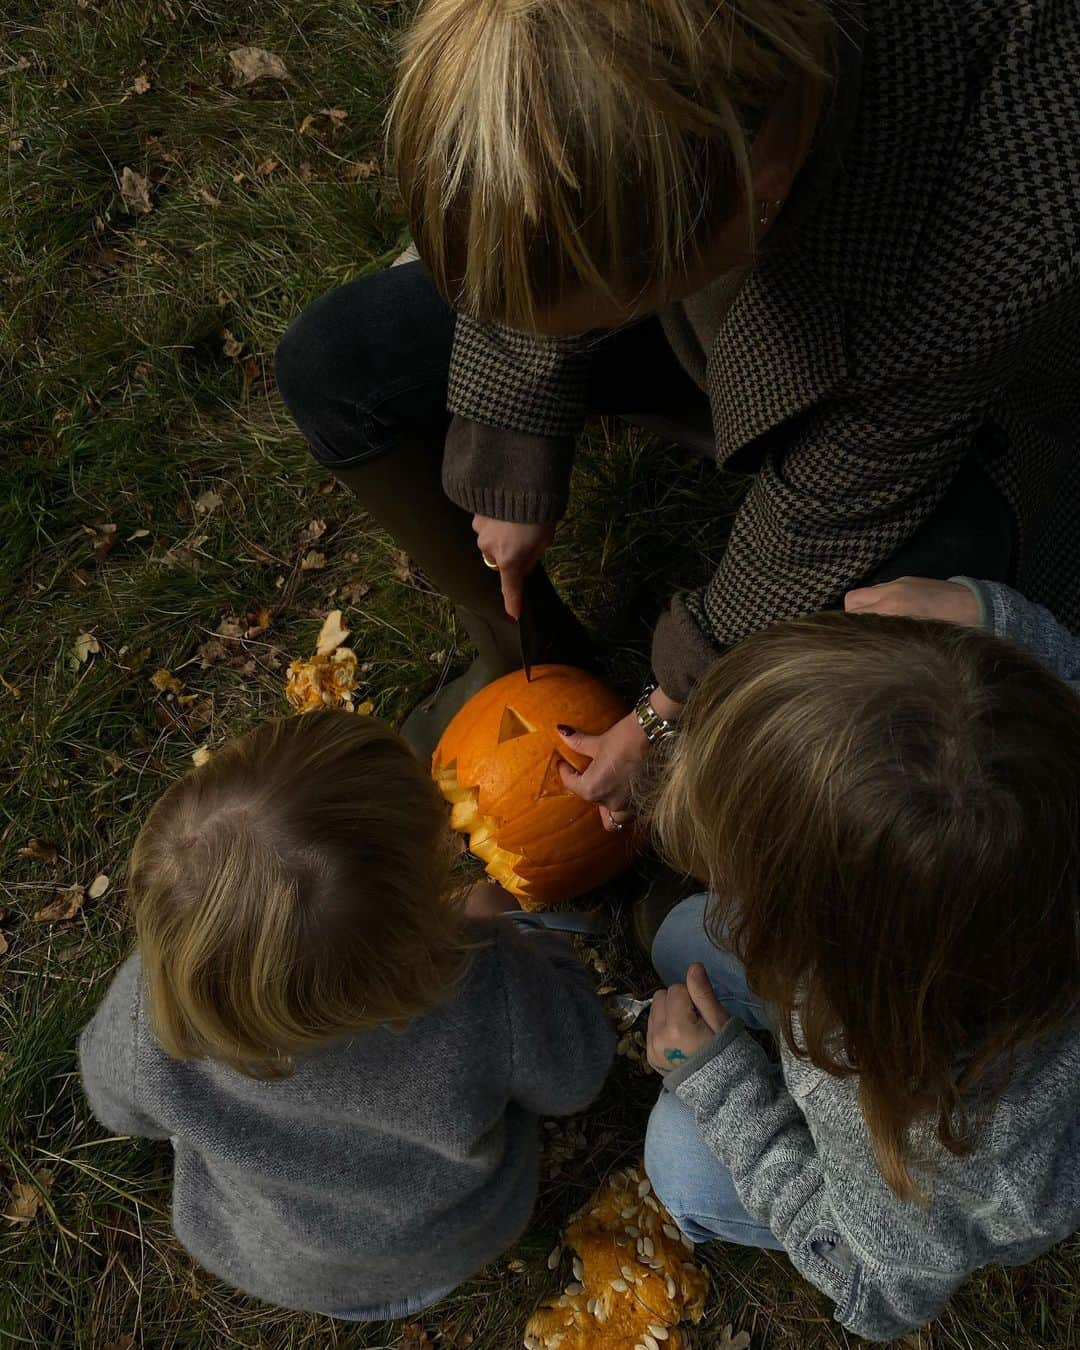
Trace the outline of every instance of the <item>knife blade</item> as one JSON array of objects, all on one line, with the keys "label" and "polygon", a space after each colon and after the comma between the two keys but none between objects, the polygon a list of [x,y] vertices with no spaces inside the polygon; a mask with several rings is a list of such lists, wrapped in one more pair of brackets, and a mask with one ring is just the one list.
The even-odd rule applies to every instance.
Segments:
[{"label": "knife blade", "polygon": [[521,611],[518,621],[519,649],[522,667],[527,682],[531,682],[532,674],[532,663],[529,653],[531,649],[533,632],[530,601],[527,586],[523,594]]}]

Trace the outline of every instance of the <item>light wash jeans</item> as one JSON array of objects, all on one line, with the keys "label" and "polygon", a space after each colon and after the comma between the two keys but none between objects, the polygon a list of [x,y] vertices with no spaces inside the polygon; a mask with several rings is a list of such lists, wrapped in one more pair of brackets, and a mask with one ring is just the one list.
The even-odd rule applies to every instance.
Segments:
[{"label": "light wash jeans", "polygon": [[[703,1141],[691,1111],[674,1094],[664,1090],[650,1115],[645,1144],[645,1168],[656,1192],[682,1231],[695,1242],[718,1240],[778,1250],[783,1248],[770,1229],[751,1216],[739,1200],[730,1172]],[[652,950],[653,965],[666,985],[683,982],[688,966],[697,961],[704,965],[721,1004],[749,1028],[770,1029],[767,1007],[748,989],[744,967],[734,956],[717,948],[707,936],[704,920],[709,896],[700,893],[681,902],[669,914],[657,933]]]}]

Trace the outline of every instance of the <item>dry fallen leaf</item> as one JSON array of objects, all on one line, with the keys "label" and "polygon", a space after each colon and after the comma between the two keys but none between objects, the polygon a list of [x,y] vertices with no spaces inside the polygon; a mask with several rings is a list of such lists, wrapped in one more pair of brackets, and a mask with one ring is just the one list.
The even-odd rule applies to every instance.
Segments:
[{"label": "dry fallen leaf", "polygon": [[[238,340],[230,330],[226,328],[222,333],[222,348],[224,356],[235,361],[243,351],[243,342]],[[220,505],[220,496],[217,504]],[[210,494],[216,496],[218,494]]]},{"label": "dry fallen leaf", "polygon": [[81,910],[85,897],[84,889],[80,886],[72,886],[61,891],[53,902],[34,913],[32,917],[35,922],[53,922],[66,920],[72,918]]},{"label": "dry fallen leaf", "polygon": [[400,581],[410,584],[415,581],[415,573],[414,566],[407,552],[399,549],[395,554],[394,573]]},{"label": "dry fallen leaf", "polygon": [[318,636],[316,650],[316,656],[327,656],[340,647],[351,631],[342,625],[342,615],[340,610],[334,610],[329,613],[323,623]]},{"label": "dry fallen leaf", "polygon": [[30,839],[26,845],[18,849],[18,856],[42,861],[48,864],[54,864],[58,858],[58,848],[54,843],[37,837]]},{"label": "dry fallen leaf", "polygon": [[72,650],[76,665],[85,663],[90,655],[99,653],[101,649],[98,639],[89,633],[84,632],[77,634]]},{"label": "dry fallen leaf", "polygon": [[178,695],[182,689],[182,682],[167,669],[159,668],[150,678],[151,684],[160,692]]},{"label": "dry fallen leaf", "polygon": [[727,1324],[720,1334],[720,1340],[715,1350],[745,1350],[750,1344],[750,1336],[746,1331],[741,1331],[732,1337],[732,1324]]},{"label": "dry fallen leaf", "polygon": [[339,591],[340,598],[347,604],[353,604],[371,594],[372,584],[360,578],[356,578],[344,584]]},{"label": "dry fallen leaf", "polygon": [[474,1333],[468,1329],[468,1319],[464,1316],[459,1316],[441,1326],[438,1330],[437,1335],[439,1350],[466,1350],[474,1344],[475,1338]]},{"label": "dry fallen leaf", "polygon": [[116,1340],[108,1343],[103,1347],[103,1350],[134,1350],[136,1342],[130,1334],[125,1333]]},{"label": "dry fallen leaf", "polygon": [[96,900],[106,893],[110,884],[110,879],[106,874],[100,873],[94,878],[87,890],[87,898],[91,900]]},{"label": "dry fallen leaf", "polygon": [[122,171],[120,183],[120,195],[128,210],[137,214],[146,214],[152,210],[147,179],[135,171],[129,166],[125,166]]},{"label": "dry fallen leaf", "polygon": [[113,523],[96,525],[83,525],[83,529],[93,542],[93,556],[96,562],[103,561],[111,551],[117,540],[117,525]]},{"label": "dry fallen leaf", "polygon": [[348,163],[343,173],[347,181],[357,181],[369,179],[378,171],[379,165],[376,159]]},{"label": "dry fallen leaf", "polygon": [[35,1174],[36,1185],[30,1182],[15,1182],[12,1188],[5,1206],[3,1217],[10,1224],[28,1223],[34,1219],[42,1202],[43,1194],[47,1194],[55,1178],[51,1171],[40,1169]]},{"label": "dry fallen leaf", "polygon": [[5,955],[9,949],[9,943],[4,933],[0,931],[0,956]]},{"label": "dry fallen leaf", "polygon": [[259,163],[256,167],[255,173],[261,177],[266,177],[274,173],[280,166],[278,160],[272,157],[268,157]]},{"label": "dry fallen leaf", "polygon": [[203,745],[193,750],[191,758],[196,767],[201,767],[210,761],[212,754],[211,750],[207,745]]},{"label": "dry fallen leaf", "polygon": [[327,561],[323,553],[316,551],[308,551],[301,560],[300,569],[302,571],[320,570],[326,567]]},{"label": "dry fallen leaf", "polygon": [[261,79],[288,81],[292,78],[282,59],[272,52],[254,46],[242,46],[229,51],[229,59],[239,85],[244,86]]},{"label": "dry fallen leaf", "polygon": [[143,94],[149,91],[151,87],[151,80],[144,74],[140,74],[135,77],[131,87],[131,92],[137,95]]},{"label": "dry fallen leaf", "polygon": [[314,518],[300,530],[298,537],[298,548],[302,550],[308,549],[314,543],[323,536],[327,527],[326,520],[319,518]]},{"label": "dry fallen leaf", "polygon": [[211,514],[223,504],[223,499],[218,492],[209,489],[202,492],[196,499],[194,504],[196,512],[206,515]]},{"label": "dry fallen leaf", "polygon": [[402,1329],[401,1337],[398,1343],[399,1350],[429,1350],[432,1343],[426,1331],[419,1323],[412,1322],[405,1325]]}]

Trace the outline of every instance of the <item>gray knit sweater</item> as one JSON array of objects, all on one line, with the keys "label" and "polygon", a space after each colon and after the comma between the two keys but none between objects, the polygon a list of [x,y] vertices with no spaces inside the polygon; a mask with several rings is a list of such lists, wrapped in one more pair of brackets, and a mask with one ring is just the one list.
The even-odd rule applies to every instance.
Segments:
[{"label": "gray knit sweater", "polygon": [[[782,1078],[777,1078],[764,1049],[733,1019],[708,1046],[666,1078],[664,1085],[691,1108],[707,1145],[731,1171],[741,1201],[779,1237],[797,1269],[836,1303],[835,1317],[846,1329],[872,1340],[889,1340],[930,1321],[969,1274],[988,1263],[1024,1264],[1080,1227],[1080,1027],[1071,1028],[1025,1051],[974,1152],[959,1158],[937,1147],[930,1132],[918,1136],[919,1151],[933,1158],[930,1203],[924,1208],[898,1200],[886,1185],[875,1162],[859,1105],[857,1080],[831,1077],[781,1046]],[[958,577],[980,598],[984,627],[1029,648],[1063,679],[1080,682],[1080,641],[1044,610],[1002,585]]]},{"label": "gray knit sweater", "polygon": [[433,1302],[512,1243],[528,1223],[538,1184],[539,1116],[578,1113],[595,1097],[613,1060],[613,1033],[587,976],[564,941],[541,934],[522,935],[504,919],[487,926],[491,941],[476,952],[455,995],[401,1032],[369,1031],[301,1057],[289,1079],[259,1082],[212,1062],[178,1062],[161,1051],[148,1025],[138,953],[126,960],[79,1043],[82,1078],[95,1115],[112,1132],[172,1140],[174,1155],[173,1222],[178,1239],[202,1265],[240,1289],[277,1305],[360,1318],[393,1318]]}]

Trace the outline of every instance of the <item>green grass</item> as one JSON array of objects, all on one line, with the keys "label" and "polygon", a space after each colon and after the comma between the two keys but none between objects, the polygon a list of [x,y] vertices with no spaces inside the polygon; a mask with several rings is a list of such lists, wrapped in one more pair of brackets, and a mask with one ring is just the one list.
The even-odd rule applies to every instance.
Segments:
[{"label": "green grass", "polygon": [[[313,465],[273,389],[270,356],[288,319],[326,288],[389,262],[404,234],[391,187],[380,174],[357,178],[348,167],[381,158],[379,125],[403,7],[355,0],[58,0],[8,0],[0,26],[0,154],[7,162],[0,202],[0,278],[7,316],[0,342],[0,853],[6,952],[0,959],[0,1194],[45,1168],[54,1180],[33,1223],[0,1227],[0,1342],[28,1346],[397,1346],[401,1326],[355,1327],[254,1305],[202,1272],[177,1247],[168,1231],[168,1150],[140,1141],[108,1139],[89,1117],[74,1075],[73,1042],[130,942],[121,886],[126,854],[146,806],[189,763],[192,751],[282,712],[282,664],[309,651],[321,618],[351,580],[369,582],[371,592],[344,605],[377,712],[394,721],[438,676],[443,652],[462,663],[449,608],[421,582],[397,579],[395,549]],[[644,672],[650,622],[671,586],[700,581],[720,548],[731,490],[706,466],[636,435],[595,428],[578,460],[573,507],[552,555],[554,577],[600,637],[613,679],[632,687]],[[622,1062],[602,1100],[581,1122],[586,1148],[544,1187],[533,1226],[517,1248],[420,1321],[435,1346],[500,1350],[518,1344],[526,1314],[553,1285],[543,1260],[562,1222],[615,1162],[635,1156],[656,1084]],[[910,1342],[925,1349],[1064,1347],[1074,1342],[1080,1250],[1073,1242],[1021,1272],[988,1271],[970,1284],[940,1324]],[[717,1347],[725,1323],[749,1330],[755,1350],[846,1346],[823,1301],[775,1254],[718,1248],[706,1254],[714,1290],[698,1344]],[[291,82],[244,90],[229,83],[229,49],[260,45],[285,59]],[[272,627],[204,670],[198,651],[222,621],[267,606]],[[37,923],[32,917],[57,891],[106,872],[110,889],[67,922]],[[642,988],[646,974],[621,936],[603,950],[615,983]],[[132,215],[117,190],[126,165],[148,179],[152,211]],[[325,570],[301,572],[302,531],[313,518],[324,520]],[[195,701],[183,706],[156,692],[148,677],[160,666],[176,672]],[[32,837],[56,843],[56,863],[19,856]],[[100,525],[116,525],[114,547],[95,558]],[[302,132],[304,117],[329,107],[347,112],[340,126],[324,114]],[[76,661],[78,634],[91,633],[100,650]]]}]

